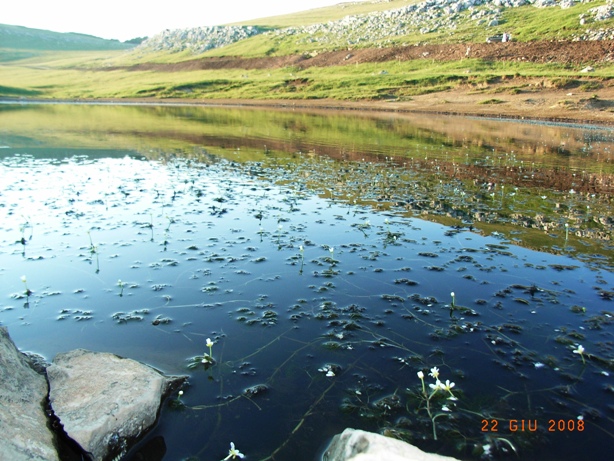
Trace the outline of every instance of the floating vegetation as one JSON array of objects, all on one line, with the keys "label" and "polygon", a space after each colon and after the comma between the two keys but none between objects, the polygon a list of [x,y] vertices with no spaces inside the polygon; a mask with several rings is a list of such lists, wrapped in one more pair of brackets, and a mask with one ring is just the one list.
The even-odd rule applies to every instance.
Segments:
[{"label": "floating vegetation", "polygon": [[121,312],[116,312],[111,316],[113,320],[120,324],[122,323],[126,323],[134,321],[142,321],[145,316],[149,314],[149,309],[141,309],[139,310],[135,310],[127,313]]},{"label": "floating vegetation", "polygon": [[[544,152],[543,144],[520,144],[501,151],[501,142],[487,135],[488,142],[436,135],[420,145],[411,129],[388,115],[373,125],[369,117],[332,118],[382,145],[361,151],[367,141],[334,145],[309,140],[327,127],[330,119],[313,114],[260,113],[259,119],[274,119],[267,132],[283,128],[284,135],[263,152],[259,125],[249,120],[250,111],[212,111],[190,108],[62,108],[68,112],[130,114],[126,127],[144,118],[160,129],[148,136],[148,127],[133,127],[139,138],[119,135],[132,150],[110,149],[115,137],[105,138],[104,152],[82,147],[98,142],[86,134],[78,148],[44,149],[29,145],[8,149],[0,160],[5,207],[0,207],[0,258],[7,283],[0,322],[18,330],[25,347],[44,352],[70,347],[109,348],[167,370],[190,373],[189,390],[173,399],[177,411],[148,438],[163,435],[171,458],[182,459],[230,456],[228,435],[254,459],[301,459],[316,452],[323,442],[322,427],[330,434],[351,425],[407,440],[427,450],[467,459],[515,457],[535,461],[546,451],[558,460],[571,461],[575,444],[568,428],[585,420],[595,447],[611,445],[614,428],[608,416],[614,358],[612,344],[614,284],[611,236],[611,143],[605,135],[575,153]],[[557,143],[557,148],[595,137],[584,130]],[[253,427],[277,427],[268,437],[259,437]],[[600,453],[583,444],[583,455],[599,458]],[[40,115],[39,109],[23,108],[30,120]],[[391,151],[384,143],[405,133]],[[14,140],[45,135],[47,128]],[[205,134],[215,125],[222,133]],[[560,437],[550,434],[551,420]],[[157,113],[168,115],[160,126]]]}]

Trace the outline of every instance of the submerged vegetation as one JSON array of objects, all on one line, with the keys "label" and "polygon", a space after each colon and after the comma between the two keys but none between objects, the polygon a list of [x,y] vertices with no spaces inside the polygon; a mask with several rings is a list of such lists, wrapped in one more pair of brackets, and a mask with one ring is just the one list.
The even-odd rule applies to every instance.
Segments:
[{"label": "submerged vegetation", "polygon": [[[433,451],[467,459],[574,460],[592,449],[579,442],[589,434],[596,451],[613,440],[610,400],[614,357],[609,340],[614,323],[611,237],[611,131],[604,129],[472,121],[473,133],[458,119],[441,118],[409,122],[405,117],[183,108],[47,106],[5,106],[0,112],[4,134],[0,171],[4,179],[0,259],[9,285],[0,306],[0,321],[23,347],[47,355],[77,347],[109,351],[147,362],[169,373],[190,373],[190,380],[162,411],[161,422],[147,439],[164,438],[168,455],[178,459],[312,459],[327,438],[349,426],[381,432]],[[274,431],[253,431],[265,425]]]}]

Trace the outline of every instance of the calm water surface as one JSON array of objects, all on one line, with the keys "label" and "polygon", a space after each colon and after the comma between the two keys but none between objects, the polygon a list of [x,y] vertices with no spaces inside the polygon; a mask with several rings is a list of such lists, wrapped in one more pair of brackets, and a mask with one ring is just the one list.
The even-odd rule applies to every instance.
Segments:
[{"label": "calm water surface", "polygon": [[[183,107],[0,105],[0,320],[20,348],[52,359],[57,353],[76,348],[107,351],[146,362],[167,373],[190,375],[180,400],[175,393],[163,408],[158,426],[125,459],[136,458],[136,451],[166,453],[149,459],[219,460],[227,455],[230,441],[251,460],[315,460],[330,438],[347,427],[377,431],[409,441],[426,450],[468,459],[576,460],[601,458],[614,439],[614,381],[612,208],[614,131],[604,128],[386,114],[329,113]],[[206,368],[200,360],[210,352],[216,363]],[[433,391],[436,379],[455,387]]]}]

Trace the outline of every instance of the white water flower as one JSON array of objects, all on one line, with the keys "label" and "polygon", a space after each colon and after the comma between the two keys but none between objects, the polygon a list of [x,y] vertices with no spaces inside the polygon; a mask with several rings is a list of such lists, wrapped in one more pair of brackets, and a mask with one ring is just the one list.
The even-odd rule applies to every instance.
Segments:
[{"label": "white water flower", "polygon": [[439,387],[443,390],[447,391],[451,393],[451,387],[452,389],[455,385],[455,383],[448,380],[446,380],[445,384],[440,381],[438,381]]},{"label": "white water flower", "polygon": [[423,371],[419,371],[418,370],[417,375],[419,378],[419,379],[423,380],[424,379],[424,375]]},{"label": "white water flower", "polygon": [[235,448],[235,444],[232,442],[230,442],[230,447],[228,456],[222,461],[226,461],[230,459],[234,459],[238,458],[242,459],[246,456],[245,455]]},{"label": "white water flower", "polygon": [[573,353],[582,355],[585,351],[585,349],[582,345],[578,345],[576,349],[573,350]]},{"label": "white water flower", "polygon": [[207,338],[206,341],[206,346],[209,348],[211,348],[214,344],[210,338]]},{"label": "white water flower", "polygon": [[438,378],[439,374],[439,369],[436,367],[432,367],[434,368],[431,368],[429,375],[430,376],[437,380],[439,382]]},{"label": "white water flower", "polygon": [[577,345],[577,348],[572,351],[575,354],[579,354],[583,362],[584,363],[585,363],[584,352],[585,352],[585,348],[581,345]]}]

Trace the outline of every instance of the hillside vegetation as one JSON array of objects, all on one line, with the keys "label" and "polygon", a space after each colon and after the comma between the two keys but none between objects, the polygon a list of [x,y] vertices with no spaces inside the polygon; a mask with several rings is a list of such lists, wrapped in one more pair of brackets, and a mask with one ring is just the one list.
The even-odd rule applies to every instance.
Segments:
[{"label": "hillside vegetation", "polygon": [[[128,45],[76,34],[32,33],[31,40],[22,33],[18,41],[2,40],[0,46],[0,97],[79,99],[234,100],[238,99],[324,101],[374,101],[406,104],[415,109],[424,95],[439,95],[437,100],[429,99],[427,110],[458,111],[450,108],[462,93],[480,114],[507,110],[518,101],[526,101],[527,111],[542,109],[571,113],[587,107],[612,114],[614,108],[609,92],[614,91],[614,0],[394,0],[345,3],[291,15],[260,19],[238,24],[180,30],[166,30],[127,50]],[[543,91],[559,91],[561,100],[545,101]],[[499,39],[504,33],[512,39],[505,43],[486,43],[488,38]],[[11,26],[1,26],[0,32],[10,30]]]},{"label": "hillside vegetation", "polygon": [[26,28],[27,27],[0,24],[0,49],[6,50],[55,51],[66,51],[107,50],[126,50],[134,47],[134,44],[120,42],[116,40],[108,40],[88,35],[76,33],[61,33],[38,29]]},{"label": "hillside vegetation", "polygon": [[548,40],[601,40],[614,38],[614,4],[612,0],[577,1],[573,0],[438,0],[358,2],[313,10],[295,15],[268,18],[227,26],[225,34],[205,28],[161,32],[148,40],[134,51],[140,60],[145,54],[160,53],[155,60],[176,61],[196,56],[276,56],[301,53],[312,54],[331,50],[447,43],[482,43],[490,36],[507,33],[517,41]]}]

